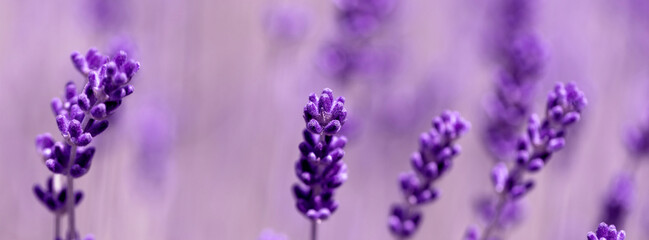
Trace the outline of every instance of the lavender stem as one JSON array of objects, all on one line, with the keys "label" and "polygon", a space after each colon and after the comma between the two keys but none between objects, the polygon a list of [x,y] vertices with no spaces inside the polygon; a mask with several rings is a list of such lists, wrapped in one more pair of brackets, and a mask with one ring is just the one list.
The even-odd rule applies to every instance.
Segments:
[{"label": "lavender stem", "polygon": [[317,240],[317,224],[318,226],[317,220],[312,220],[311,223],[312,221],[311,230],[311,240]]},{"label": "lavender stem", "polygon": [[[72,144],[70,152],[70,158],[68,162],[67,171],[67,197],[66,204],[68,216],[68,227],[67,240],[74,240],[78,239],[77,233],[75,225],[75,217],[74,210],[75,206],[74,199],[75,198],[73,181],[74,179],[71,173],[71,169],[75,159],[76,159],[77,147],[75,144]],[[86,115],[81,123],[82,129],[86,129],[90,116]]]},{"label": "lavender stem", "polygon": [[74,192],[73,179],[74,179],[70,173],[70,169],[74,159],[76,158],[76,154],[77,146],[73,145],[71,149],[70,159],[68,164],[67,185],[68,191],[66,203],[68,216],[68,240],[75,240],[76,238],[75,220],[74,215],[74,206],[73,193]]},{"label": "lavender stem", "polygon": [[54,220],[55,234],[55,239],[60,239],[60,214],[54,214],[55,218]]},{"label": "lavender stem", "polygon": [[495,215],[493,220],[489,222],[485,229],[484,233],[481,239],[486,240],[490,237],[491,233],[494,229],[499,223],[499,219],[501,218],[502,212],[506,203],[506,199],[502,194],[500,195],[495,211],[496,209]]}]

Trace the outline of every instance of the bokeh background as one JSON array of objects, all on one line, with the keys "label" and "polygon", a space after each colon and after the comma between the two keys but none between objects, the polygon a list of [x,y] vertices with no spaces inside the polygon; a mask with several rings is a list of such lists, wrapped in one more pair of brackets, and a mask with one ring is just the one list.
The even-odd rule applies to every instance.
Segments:
[{"label": "bokeh background", "polygon": [[[297,181],[293,169],[304,124],[301,112],[309,94],[329,87],[347,99],[350,120],[345,127],[349,142],[344,159],[349,167],[349,180],[336,192],[341,208],[320,227],[320,239],[392,239],[386,226],[390,203],[400,200],[396,179],[399,173],[409,169],[409,156],[417,147],[418,134],[429,129],[430,119],[446,108],[458,110],[474,127],[459,143],[464,147],[451,172],[438,183],[443,197],[424,209],[424,222],[414,239],[460,239],[468,225],[480,223],[473,210],[475,198],[491,191],[488,175],[493,163],[481,140],[484,100],[493,89],[496,67],[485,48],[485,33],[493,29],[492,0],[421,0],[399,1],[373,44],[387,52],[388,60],[368,67],[368,73],[341,81],[324,72],[319,65],[322,46],[336,37],[335,6],[330,0],[305,1],[201,0],[116,1],[82,0],[64,1],[0,0],[0,189],[0,239],[51,239],[53,216],[33,197],[32,185],[44,182],[49,173],[34,148],[34,137],[41,132],[58,132],[49,105],[51,98],[62,95],[63,86],[68,80],[84,81],[70,63],[69,53],[95,47],[106,53],[120,46],[141,62],[142,68],[135,80],[136,91],[114,117],[109,131],[94,142],[98,149],[91,172],[74,184],[86,192],[78,211],[78,229],[102,239],[255,239],[267,228],[286,234],[291,239],[306,239],[310,224],[295,209],[290,186]],[[509,239],[581,239],[599,223],[602,202],[612,178],[623,169],[635,168],[638,191],[625,228],[632,239],[649,239],[649,170],[645,161],[634,165],[622,139],[627,128],[646,120],[649,83],[648,47],[649,11],[643,3],[633,0],[550,0],[536,3],[533,27],[547,47],[549,57],[535,95],[535,112],[541,112],[546,93],[556,81],[576,81],[588,96],[590,104],[565,151],[555,157],[547,169],[535,176],[539,185],[526,199],[526,219],[510,232]],[[288,27],[282,24],[282,14],[288,14]]]}]

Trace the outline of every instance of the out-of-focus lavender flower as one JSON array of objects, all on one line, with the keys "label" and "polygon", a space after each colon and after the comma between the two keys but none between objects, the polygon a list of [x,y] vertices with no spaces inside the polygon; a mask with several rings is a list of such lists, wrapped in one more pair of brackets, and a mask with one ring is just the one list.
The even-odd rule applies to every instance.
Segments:
[{"label": "out-of-focus lavender flower", "polygon": [[419,150],[411,155],[411,164],[414,170],[400,175],[399,180],[404,199],[403,203],[393,205],[388,222],[389,229],[396,236],[402,238],[408,238],[417,230],[422,217],[419,208],[420,207],[435,200],[439,194],[438,190],[433,186],[434,182],[443,176],[451,168],[453,159],[460,151],[460,146],[454,142],[470,129],[470,123],[463,119],[458,112],[446,111],[432,120],[432,130],[422,133],[419,140],[420,145]]},{"label": "out-of-focus lavender flower", "polygon": [[494,231],[499,231],[502,226],[500,222],[506,206],[511,202],[516,201],[526,195],[534,186],[534,181],[525,175],[540,171],[549,161],[553,153],[562,149],[565,144],[566,129],[579,121],[583,110],[588,105],[584,94],[572,83],[567,84],[557,83],[553,91],[548,94],[544,119],[541,119],[535,114],[530,117],[526,133],[519,140],[516,147],[516,157],[512,167],[508,167],[507,162],[498,162],[491,171],[491,179],[499,199],[496,208],[495,217],[486,226],[481,239],[490,239],[494,237]]},{"label": "out-of-focus lavender flower", "polygon": [[307,32],[309,25],[309,17],[305,10],[297,7],[285,6],[278,6],[268,10],[264,18],[264,24],[265,30],[271,39],[275,40],[280,43],[293,44],[303,39]]},{"label": "out-of-focus lavender flower", "polygon": [[174,115],[174,111],[168,107],[164,97],[159,95],[147,95],[139,99],[144,99],[141,106],[147,106],[139,109],[135,116],[136,121],[132,121],[133,125],[133,131],[137,133],[137,159],[134,164],[134,174],[138,179],[138,193],[143,193],[155,198],[166,188],[163,188],[173,180],[170,170],[174,163],[171,157],[177,133]]},{"label": "out-of-focus lavender flower", "polygon": [[92,21],[85,21],[93,23],[93,28],[96,28],[104,30],[119,30],[129,21],[130,15],[129,10],[133,7],[129,5],[130,1],[118,0],[89,0],[84,2],[84,11],[86,15],[85,18]]},{"label": "out-of-focus lavender flower", "polygon": [[626,234],[624,230],[620,230],[618,231],[615,226],[616,225],[610,224],[612,225],[608,225],[604,222],[600,223],[600,224],[595,232],[588,232],[587,237],[588,240],[623,240],[626,238]]},{"label": "out-of-focus lavender flower", "polygon": [[288,238],[284,235],[273,231],[269,229],[267,229],[263,231],[259,237],[258,240],[288,240]]},{"label": "out-of-focus lavender flower", "polygon": [[379,29],[379,24],[384,21],[388,20],[392,11],[393,11],[398,0],[333,0],[337,10],[336,15],[339,27],[344,34],[367,36],[373,33]]},{"label": "out-of-focus lavender flower", "polygon": [[507,159],[512,159],[519,131],[523,128],[526,119],[529,115],[538,77],[542,71],[546,55],[537,36],[530,31],[532,9],[531,5],[533,0],[501,0],[494,5],[496,9],[495,13],[496,23],[491,33],[493,44],[488,47],[495,52],[495,58],[499,66],[494,93],[488,97],[485,106],[487,119],[483,136],[485,144],[494,160],[501,161]]},{"label": "out-of-focus lavender flower", "polygon": [[496,217],[499,217],[497,224],[498,224],[497,228],[501,229],[505,229],[514,227],[518,224],[524,219],[525,213],[525,209],[522,201],[515,201],[507,202],[503,207],[499,215],[497,211],[499,198],[497,196],[489,195],[485,195],[477,199],[474,206],[475,210],[485,223],[488,223],[494,221]]},{"label": "out-of-focus lavender flower", "polygon": [[135,56],[138,50],[138,46],[132,38],[126,35],[119,35],[114,37],[109,41],[108,46],[109,52],[111,57],[114,58],[121,54],[119,53],[124,51],[127,55],[132,57]]},{"label": "out-of-focus lavender flower", "polygon": [[[63,174],[67,176],[66,192],[74,192],[73,179],[83,176],[89,171],[95,151],[95,147],[88,147],[92,139],[107,129],[108,125],[106,118],[120,106],[123,98],[133,93],[133,86],[129,84],[133,77],[139,69],[140,64],[133,60],[129,60],[125,52],[120,52],[113,58],[101,54],[95,49],[90,49],[85,56],[75,52],[70,56],[75,67],[88,80],[80,94],[74,82],[69,82],[64,86],[64,99],[54,98],[51,102],[51,107],[56,117],[56,122],[63,138],[63,142],[56,142],[50,133],[40,134],[36,139],[36,146],[48,169],[55,174]],[[75,228],[74,211],[74,199],[78,196],[67,193],[67,199],[58,199],[66,205],[65,210],[68,215],[68,228],[67,239],[76,240],[79,236]],[[52,191],[43,191],[39,188],[34,190],[39,199],[49,201],[47,195],[53,195]],[[56,222],[56,238],[58,238],[58,216]]]},{"label": "out-of-focus lavender flower", "polygon": [[625,141],[626,141],[626,145],[629,151],[638,159],[649,155],[649,125],[645,124],[642,124],[628,130],[627,135]]},{"label": "out-of-focus lavender flower", "polygon": [[[36,196],[38,200],[42,203],[52,212],[57,215],[63,215],[66,211],[67,189],[63,183],[60,175],[58,176],[54,175],[49,177],[46,184],[44,188],[39,185],[35,185],[33,189]],[[75,206],[79,204],[82,199],[83,195],[83,191],[76,191],[74,195],[75,202]]]},{"label": "out-of-focus lavender flower", "polygon": [[617,176],[613,181],[606,196],[601,219],[605,222],[618,226],[623,226],[625,221],[626,216],[629,212],[635,196],[635,185],[632,174],[622,173]]},{"label": "out-of-focus lavender flower", "polygon": [[340,82],[346,82],[356,76],[366,76],[370,78],[384,78],[392,72],[398,61],[397,51],[393,51],[393,47],[381,47],[374,45],[381,29],[385,29],[387,24],[390,20],[399,1],[395,0],[333,0],[335,7],[336,25],[339,30],[333,40],[326,43],[321,49],[317,59],[317,66],[322,72]]},{"label": "out-of-focus lavender flower", "polygon": [[334,136],[341,128],[345,122],[347,111],[344,107],[344,98],[340,97],[334,102],[332,89],[324,89],[320,98],[312,93],[309,97],[309,101],[304,109],[304,117],[306,124],[306,128],[303,132],[304,141],[299,146],[301,154],[295,166],[296,175],[303,185],[297,183],[293,187],[293,192],[295,196],[297,209],[312,221],[311,239],[315,240],[317,233],[317,223],[330,217],[338,209],[338,204],[334,199],[334,191],[347,180],[347,166],[342,160],[347,139],[343,136]]},{"label": "out-of-focus lavender flower", "polygon": [[544,56],[543,51],[535,37],[531,36],[527,36],[514,43],[511,48],[511,56],[506,64],[499,72],[495,89],[495,93],[488,100],[486,104],[487,121],[484,136],[484,141],[493,156],[496,160],[510,159],[518,137],[518,133],[523,127],[526,119],[529,114],[532,107],[532,97],[536,87],[538,74],[541,70]]}]

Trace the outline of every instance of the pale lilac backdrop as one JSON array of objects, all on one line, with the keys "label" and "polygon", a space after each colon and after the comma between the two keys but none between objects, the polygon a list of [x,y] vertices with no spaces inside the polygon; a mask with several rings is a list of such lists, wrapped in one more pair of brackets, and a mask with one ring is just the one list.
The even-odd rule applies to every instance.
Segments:
[{"label": "pale lilac backdrop", "polygon": [[[474,125],[470,133],[460,141],[464,149],[451,172],[438,184],[443,193],[440,200],[424,209],[425,219],[415,239],[460,239],[467,225],[478,222],[471,209],[473,197],[490,190],[488,173],[491,163],[480,141],[482,101],[491,89],[495,66],[484,54],[484,34],[491,18],[486,10],[492,0],[402,0],[389,33],[400,46],[401,62],[393,80],[380,84],[357,80],[342,86],[318,73],[314,61],[322,43],[335,35],[331,1],[176,0],[112,1],[113,16],[93,17],[95,1],[0,0],[0,239],[52,239],[52,216],[32,197],[32,184],[44,182],[48,172],[35,152],[34,137],[41,132],[57,132],[48,103],[51,98],[62,94],[62,88],[67,80],[83,81],[70,64],[69,53],[94,46],[107,51],[118,36],[133,42],[133,55],[142,63],[134,95],[128,98],[108,132],[96,140],[98,151],[90,173],[76,182],[87,193],[77,212],[79,229],[100,239],[254,239],[267,227],[287,234],[290,239],[306,239],[309,223],[295,211],[289,188],[296,180],[293,170],[303,125],[301,110],[308,94],[328,87],[347,98],[351,118],[362,119],[351,132],[345,159],[349,166],[349,180],[338,190],[339,211],[321,226],[321,239],[392,239],[385,226],[390,203],[399,199],[396,178],[400,172],[408,169],[408,156],[416,147],[418,133],[427,129],[431,118],[445,108],[457,109]],[[509,235],[510,239],[581,239],[598,224],[599,207],[611,177],[630,160],[621,140],[625,127],[641,120],[647,111],[649,72],[646,30],[648,21],[642,8],[629,11],[629,0],[552,0],[539,3],[536,28],[549,47],[550,57],[537,97],[539,112],[545,95],[555,81],[577,81],[591,100],[578,136],[569,141],[570,154],[561,154],[537,177],[539,185],[528,197],[527,219]],[[264,30],[264,16],[269,8],[283,3],[303,9],[310,19],[305,38],[290,46],[270,41]],[[649,232],[641,223],[649,208],[649,169],[641,164],[638,170],[638,197],[626,229],[632,239],[649,239]],[[405,107],[394,113],[411,120],[395,130],[376,116],[385,116],[383,93],[396,101],[407,99],[422,86],[430,86],[422,96],[423,107],[409,109]]]}]

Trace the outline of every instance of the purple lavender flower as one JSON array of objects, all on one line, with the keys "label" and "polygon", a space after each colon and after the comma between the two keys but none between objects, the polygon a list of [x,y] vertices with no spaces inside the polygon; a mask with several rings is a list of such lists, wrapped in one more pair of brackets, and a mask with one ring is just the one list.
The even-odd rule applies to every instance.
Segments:
[{"label": "purple lavender flower", "polygon": [[610,224],[612,225],[608,225],[604,222],[602,222],[598,227],[596,231],[597,232],[588,232],[587,237],[588,240],[623,240],[626,238],[626,234],[624,230],[620,230],[618,231],[615,226],[616,225]]},{"label": "purple lavender flower", "polygon": [[519,140],[516,147],[517,154],[513,166],[509,167],[506,162],[498,162],[491,171],[491,179],[499,199],[496,208],[495,217],[487,225],[481,239],[492,239],[494,232],[502,227],[500,220],[506,206],[511,202],[516,201],[526,195],[534,186],[534,181],[525,175],[540,171],[549,161],[553,153],[562,149],[565,144],[566,129],[580,120],[581,113],[587,104],[586,96],[572,83],[567,84],[557,83],[553,91],[549,93],[546,106],[545,116],[542,121],[536,114],[530,117],[526,133]]},{"label": "purple lavender flower", "polygon": [[435,181],[439,179],[451,168],[453,158],[459,154],[461,147],[454,142],[470,129],[470,123],[463,119],[458,112],[446,111],[432,120],[432,129],[421,134],[419,151],[415,152],[411,157],[411,164],[414,170],[400,175],[399,179],[401,190],[404,196],[404,202],[399,204],[393,204],[388,223],[389,229],[396,236],[400,238],[408,238],[416,231],[421,221],[422,215],[419,209],[420,207],[437,199],[439,192],[433,185]]},{"label": "purple lavender flower", "polygon": [[627,173],[621,173],[612,182],[605,200],[601,219],[605,222],[618,226],[623,226],[623,225],[632,205],[635,194],[635,183],[632,175]]},{"label": "purple lavender flower", "polygon": [[[77,70],[88,80],[81,92],[77,93],[77,88],[75,82],[69,82],[64,86],[64,99],[54,98],[51,103],[51,107],[56,118],[56,122],[63,138],[63,142],[56,142],[50,133],[40,134],[36,139],[36,146],[48,169],[55,174],[62,174],[67,176],[66,191],[74,192],[73,179],[83,176],[89,171],[95,151],[94,147],[86,146],[98,135],[108,128],[108,117],[121,105],[123,98],[133,93],[133,87],[130,82],[139,69],[140,64],[133,60],[129,60],[123,51],[118,53],[113,59],[101,54],[95,49],[90,49],[85,56],[75,52],[71,56],[72,61]],[[61,203],[65,202],[65,211],[68,215],[68,227],[67,240],[73,240],[80,239],[75,227],[74,208],[75,196],[67,193],[67,199],[59,199]],[[47,199],[48,194],[52,195],[51,191],[39,191],[35,189],[37,197],[42,201]],[[58,238],[58,220],[56,221],[57,233]]]},{"label": "purple lavender flower", "polygon": [[272,39],[282,43],[286,43],[290,44],[295,43],[304,38],[307,32],[309,25],[309,20],[308,16],[304,10],[300,8],[287,6],[282,6],[269,9],[264,18],[264,26],[267,33]]},{"label": "purple lavender flower", "polygon": [[309,95],[309,101],[304,109],[304,118],[307,126],[303,133],[304,140],[299,146],[301,154],[295,166],[296,175],[305,186],[298,184],[293,185],[293,192],[295,196],[297,209],[304,215],[312,220],[312,239],[316,239],[316,224],[328,218],[336,211],[338,204],[334,199],[334,191],[347,180],[347,165],[341,160],[344,155],[344,150],[347,140],[344,136],[334,136],[341,128],[345,122],[347,111],[344,107],[344,98],[340,97],[334,103],[332,90],[325,88],[319,98],[314,94]]}]

